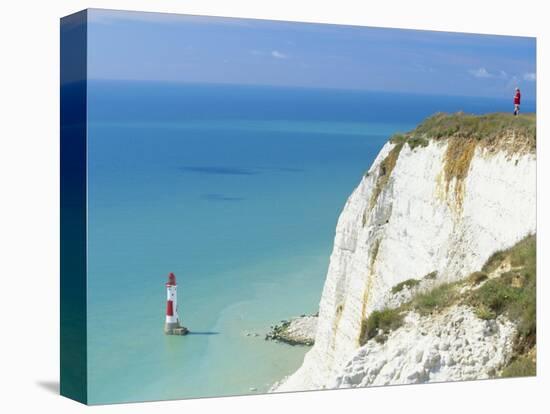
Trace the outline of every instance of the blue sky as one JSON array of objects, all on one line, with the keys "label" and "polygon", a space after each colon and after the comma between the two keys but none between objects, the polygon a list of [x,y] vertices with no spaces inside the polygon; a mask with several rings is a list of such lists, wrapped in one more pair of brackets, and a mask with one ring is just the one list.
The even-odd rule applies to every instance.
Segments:
[{"label": "blue sky", "polygon": [[363,90],[473,96],[510,97],[516,85],[521,88],[525,99],[534,99],[536,79],[536,42],[534,38],[391,29],[257,20],[98,10],[92,9],[89,14],[88,37],[88,73],[90,79],[113,79],[272,85]]}]

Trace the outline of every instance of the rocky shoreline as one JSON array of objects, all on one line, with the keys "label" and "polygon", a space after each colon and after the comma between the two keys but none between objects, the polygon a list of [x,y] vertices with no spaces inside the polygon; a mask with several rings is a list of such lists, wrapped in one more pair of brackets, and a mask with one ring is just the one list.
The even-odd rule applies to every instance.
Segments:
[{"label": "rocky shoreline", "polygon": [[265,340],[272,340],[282,342],[291,345],[313,346],[317,329],[318,314],[314,315],[303,315],[287,320],[282,320],[279,324],[272,326],[270,330],[265,336]]}]

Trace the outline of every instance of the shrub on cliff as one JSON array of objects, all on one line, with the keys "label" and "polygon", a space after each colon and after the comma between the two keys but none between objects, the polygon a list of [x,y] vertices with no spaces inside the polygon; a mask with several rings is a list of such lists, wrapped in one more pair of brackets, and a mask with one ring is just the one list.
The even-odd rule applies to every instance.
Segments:
[{"label": "shrub on cliff", "polygon": [[412,309],[418,312],[422,315],[427,315],[439,309],[445,308],[455,303],[459,295],[456,288],[457,283],[444,283],[427,292],[421,293],[414,297],[412,301],[409,305]]},{"label": "shrub on cliff", "polygon": [[468,277],[468,280],[471,284],[475,286],[488,279],[487,273],[486,273],[482,271],[478,271],[473,273]]},{"label": "shrub on cliff", "polygon": [[437,278],[438,273],[437,271],[433,271],[423,276],[422,280],[433,280]]},{"label": "shrub on cliff", "polygon": [[536,362],[533,357],[526,355],[522,355],[517,358],[511,363],[506,367],[502,370],[501,377],[517,377],[536,376]]},{"label": "shrub on cliff", "polygon": [[391,292],[393,294],[395,294],[401,291],[406,287],[410,289],[420,284],[420,281],[416,279],[409,279],[399,283],[392,287]]},{"label": "shrub on cliff", "polygon": [[471,305],[479,312],[488,316],[493,313],[494,317],[502,314],[506,315],[509,319],[517,323],[518,335],[517,344],[518,352],[523,352],[533,346],[536,341],[536,237],[532,235],[525,238],[510,249],[495,253],[482,268],[488,272],[495,271],[504,261],[509,261],[510,270],[495,278],[487,281],[478,289],[472,292],[466,302]]},{"label": "shrub on cliff", "polygon": [[400,310],[387,308],[379,311],[373,311],[366,320],[362,322],[359,341],[360,345],[364,345],[369,340],[377,336],[380,330],[387,333],[400,327],[403,323],[403,316]]}]

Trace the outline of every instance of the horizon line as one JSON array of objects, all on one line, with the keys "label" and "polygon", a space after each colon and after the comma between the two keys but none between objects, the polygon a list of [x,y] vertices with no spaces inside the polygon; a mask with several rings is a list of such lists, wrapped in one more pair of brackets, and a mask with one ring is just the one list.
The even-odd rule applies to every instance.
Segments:
[{"label": "horizon line", "polygon": [[[502,97],[498,95],[469,95],[442,93],[430,93],[403,91],[357,88],[358,89],[324,86],[291,85],[254,83],[215,82],[193,82],[182,80],[150,79],[131,79],[109,78],[100,78],[89,78],[85,81],[104,82],[124,82],[174,84],[184,86],[203,85],[228,87],[226,86],[245,87],[262,87],[271,88],[294,89],[319,90],[364,93],[377,93],[432,96],[451,97],[498,99]],[[536,97],[531,99],[522,97],[523,102],[536,103]],[[511,88],[512,91],[516,88]]]}]

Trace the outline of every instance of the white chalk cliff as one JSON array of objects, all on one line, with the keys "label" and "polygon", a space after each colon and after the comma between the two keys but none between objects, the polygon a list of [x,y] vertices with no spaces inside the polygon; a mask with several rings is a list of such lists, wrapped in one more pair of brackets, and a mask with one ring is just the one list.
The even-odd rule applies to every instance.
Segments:
[{"label": "white chalk cliff", "polygon": [[[382,149],[371,167],[347,201],[338,221],[332,254],[320,303],[318,326],[314,346],[306,355],[302,367],[274,387],[274,391],[288,391],[396,383],[439,381],[485,377],[510,355],[513,327],[504,320],[490,322],[478,320],[466,309],[455,307],[434,319],[409,312],[404,326],[391,334],[384,345],[371,340],[361,347],[359,343],[362,322],[371,312],[385,308],[389,290],[398,283],[410,279],[419,279],[436,270],[438,283],[454,281],[465,277],[480,268],[494,252],[512,246],[527,235],[536,232],[536,156],[533,150],[519,149],[510,150],[510,145],[480,145],[473,141],[471,145],[452,148],[458,138],[427,139],[427,145],[412,146],[388,142]],[[446,347],[449,340],[445,335],[475,344],[469,355],[461,355],[467,365],[477,370],[478,376],[474,376],[471,369],[456,365],[456,359],[461,357],[452,350],[437,354],[435,350]],[[433,363],[434,358],[438,360],[438,372],[418,371],[418,364],[425,367]],[[462,318],[456,332],[445,331],[449,320]],[[513,143],[515,136],[513,131],[499,141]],[[487,339],[478,343],[463,333],[467,331],[477,338],[481,336]],[[418,335],[419,329],[431,332],[427,337]],[[442,337],[433,337],[436,330],[446,332]]]}]

